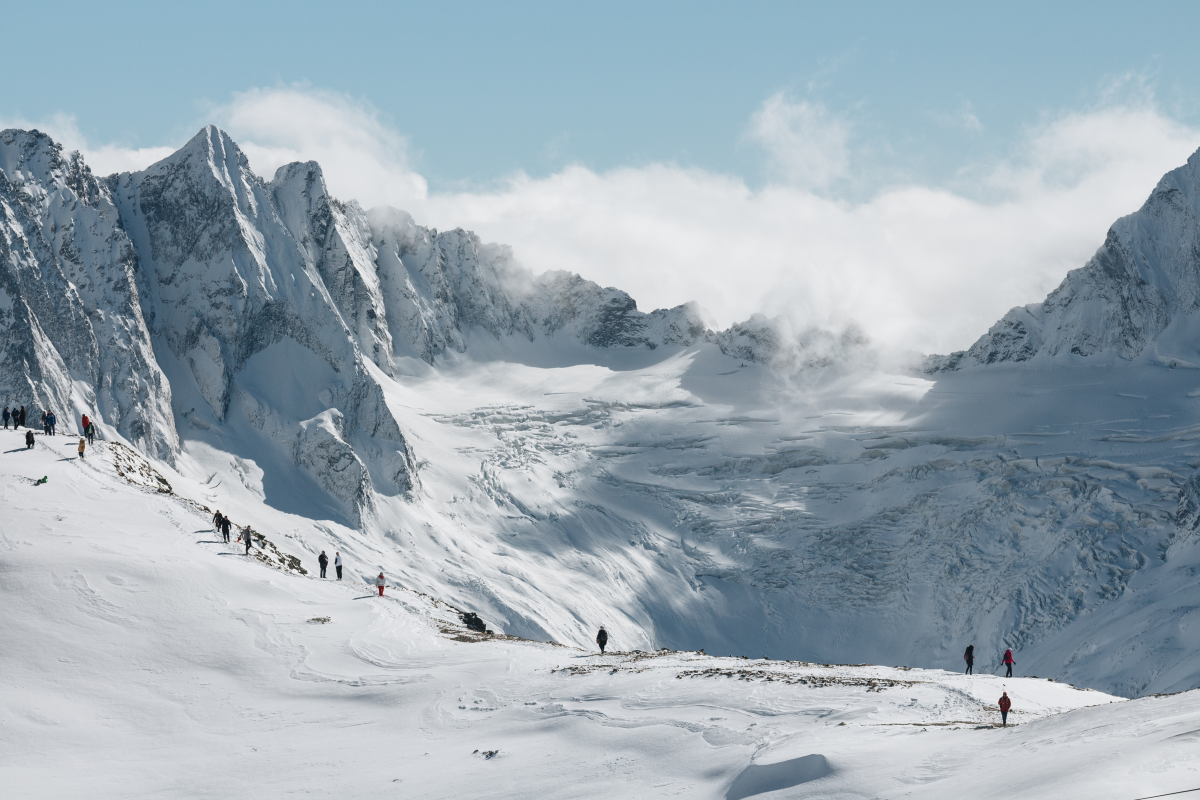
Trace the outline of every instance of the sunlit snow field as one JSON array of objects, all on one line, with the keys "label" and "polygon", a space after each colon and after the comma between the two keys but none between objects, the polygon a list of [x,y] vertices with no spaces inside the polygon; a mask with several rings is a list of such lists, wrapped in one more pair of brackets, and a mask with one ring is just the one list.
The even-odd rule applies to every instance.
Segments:
[{"label": "sunlit snow field", "polygon": [[1200,639],[1187,623],[1200,598],[1191,580],[1200,560],[1193,536],[1175,531],[1179,488],[1200,464],[1196,410],[1200,372],[1150,363],[1090,362],[966,370],[933,380],[865,368],[813,370],[792,377],[700,347],[601,354],[610,365],[538,361],[544,352],[563,358],[564,347],[525,354],[524,361],[449,360],[435,368],[407,361],[396,380],[376,375],[419,457],[416,499],[381,498],[378,515],[357,534],[280,447],[232,409],[224,426],[201,429],[194,415],[177,419],[186,451],[180,465],[200,498],[296,540],[290,546],[308,563],[329,546],[389,569],[409,585],[476,610],[505,633],[584,646],[603,622],[621,643],[644,650],[664,646],[733,655],[956,668],[966,644],[976,643],[983,667],[994,671],[1006,646],[1019,650],[1022,670],[1130,696],[1191,688],[1200,682]]},{"label": "sunlit snow field", "polygon": [[[1190,756],[1200,719],[1190,694],[1131,702],[1041,679],[975,676],[932,670],[709,657],[695,652],[614,653],[603,657],[579,648],[468,634],[449,607],[408,589],[391,587],[380,600],[364,580],[375,568],[352,564],[342,583],[285,572],[240,554],[239,544],[219,544],[205,515],[191,504],[116,478],[109,446],[100,444],[80,463],[68,437],[41,438],[32,453],[19,448],[20,434],[3,434],[3,642],[4,695],[0,765],[11,796],[170,797],[352,796],[441,797],[746,797],[777,788],[787,797],[1013,797],[1134,797],[1147,788],[1176,788],[1198,778]],[[1011,729],[999,729],[995,700],[1006,689],[1015,702]]]},{"label": "sunlit snow field", "polygon": [[[221,430],[177,417],[186,452],[178,474],[159,464],[176,497],[118,477],[113,446],[100,444],[79,463],[71,437],[42,438],[26,453],[19,433],[0,433],[3,703],[0,776],[26,796],[155,796],[640,797],[877,797],[1133,797],[1200,786],[1193,752],[1200,720],[1192,695],[1118,699],[1195,686],[1196,544],[1172,528],[1178,488],[1200,458],[1195,418],[1200,372],[1145,363],[1030,370],[1015,389],[1004,366],[931,380],[866,369],[789,381],[701,346],[604,365],[460,360],[433,370],[414,363],[386,390],[422,461],[416,501],[386,500],[367,531],[352,531],[257,430],[232,414]],[[209,517],[186,499],[223,511],[302,560],[310,575],[289,573],[216,541]],[[537,641],[468,635],[451,605],[479,612],[495,631]],[[343,583],[313,578],[320,550],[348,559]],[[1018,655],[1016,679],[996,677],[1004,643]],[[1012,729],[996,729],[1000,691],[1013,697]],[[604,623],[617,653],[600,657],[588,643]],[[966,643],[980,650],[975,676],[959,675]],[[383,568],[392,587],[381,601],[365,583]]]}]

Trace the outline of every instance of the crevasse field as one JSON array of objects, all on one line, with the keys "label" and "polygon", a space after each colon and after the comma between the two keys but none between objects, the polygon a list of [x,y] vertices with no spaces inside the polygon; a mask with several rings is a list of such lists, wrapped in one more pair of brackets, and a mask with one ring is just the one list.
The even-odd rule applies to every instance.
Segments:
[{"label": "crevasse field", "polygon": [[[0,787],[20,797],[627,797],[1142,797],[1200,787],[1196,688],[1200,683],[1200,408],[1200,155],[1164,177],[1140,210],[1115,222],[1097,253],[1042,302],[1013,309],[965,352],[899,360],[855,329],[794,331],[762,316],[713,332],[690,304],[643,314],[629,295],[566,273],[526,274],[508,249],[461,231],[429,231],[397,209],[364,209],[328,196],[318,164],[288,164],[264,180],[225,133],[211,126],[146,171],[101,177],[38,131],[0,131],[0,402],[57,411],[62,437],[0,431],[0,670]],[[256,536],[252,552],[219,541],[210,522],[217,508]],[[96,419],[101,439],[81,461],[75,455],[81,413]],[[346,559],[343,582],[315,578],[320,551]],[[998,678],[1005,647],[1015,650],[1017,678]],[[462,611],[477,612],[495,634],[469,632]],[[1003,691],[1014,700],[1009,728],[996,728]],[[976,645],[976,675],[960,675],[966,645]],[[612,634],[607,656],[591,645],[601,623]],[[382,569],[390,586],[380,599],[369,584]]]}]

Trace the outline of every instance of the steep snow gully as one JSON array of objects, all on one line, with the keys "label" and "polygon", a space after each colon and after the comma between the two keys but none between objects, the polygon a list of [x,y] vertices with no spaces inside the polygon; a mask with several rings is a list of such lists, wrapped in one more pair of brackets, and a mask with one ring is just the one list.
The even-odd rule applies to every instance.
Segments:
[{"label": "steep snow gully", "polygon": [[[39,131],[0,131],[0,403],[57,411],[61,429],[77,434],[80,413],[97,420],[104,449],[129,444],[182,497],[224,511],[312,569],[320,552],[341,552],[363,577],[381,570],[405,590],[400,617],[364,611],[327,641],[362,662],[337,678],[351,695],[376,681],[362,664],[377,664],[382,695],[425,680],[429,661],[484,645],[448,645],[427,630],[440,602],[477,611],[497,633],[585,647],[603,622],[621,652],[661,649],[825,663],[872,663],[957,671],[965,645],[976,644],[978,673],[996,673],[1004,649],[1016,651],[1019,674],[1055,678],[1127,698],[1200,687],[1200,588],[1200,154],[1162,179],[1140,210],[1116,222],[1094,258],[1040,303],[1012,310],[966,352],[927,358],[921,370],[885,370],[856,329],[789,336],[761,316],[715,333],[690,304],[643,314],[628,295],[566,273],[527,274],[509,250],[462,231],[429,231],[395,208],[364,209],[329,196],[317,163],[289,164],[264,181],[226,133],[208,126],[178,152],[142,171],[101,178]],[[121,552],[130,524],[148,538],[194,527],[167,498],[140,499],[104,518],[50,482],[35,501],[25,479],[57,470],[116,503],[103,460],[28,468],[60,441],[48,436],[30,453],[9,433],[5,450],[4,591],[33,615],[10,621],[9,643],[56,625],[36,652],[4,655],[13,669],[31,670],[74,625],[112,647],[101,626],[165,625],[184,639],[190,623],[227,643],[241,637],[294,680],[315,680],[307,638],[284,635],[274,591],[319,611],[341,589],[304,589],[236,566],[238,587],[197,579],[196,546],[212,555],[203,570],[233,569],[233,555],[205,544]],[[704,778],[729,796],[748,797],[807,775],[814,787],[849,775],[825,749],[763,761],[791,766]],[[47,610],[22,576],[52,539],[61,569],[42,561],[68,610]],[[535,673],[559,651],[512,640],[488,642],[482,664],[517,659]],[[163,615],[183,612],[167,587],[170,576],[223,611],[171,628]],[[84,551],[104,564],[121,563],[158,587],[113,598],[107,568],[80,559]],[[631,676],[698,667],[677,654],[629,662]],[[159,689],[206,697],[233,679],[215,659],[201,684]],[[487,716],[423,707],[448,726]],[[53,691],[30,676],[27,688],[52,703]],[[911,721],[937,720],[923,700]],[[195,667],[199,644],[177,642]],[[175,669],[144,654],[145,670]],[[673,722],[705,739],[703,724]]]}]

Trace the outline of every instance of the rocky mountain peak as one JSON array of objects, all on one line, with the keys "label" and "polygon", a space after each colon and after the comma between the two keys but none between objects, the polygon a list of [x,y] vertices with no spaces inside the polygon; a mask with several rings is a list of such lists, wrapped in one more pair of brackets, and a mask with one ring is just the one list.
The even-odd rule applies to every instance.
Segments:
[{"label": "rocky mountain peak", "polygon": [[1164,176],[1138,211],[1114,222],[1099,249],[1086,265],[1069,273],[1061,284],[1042,302],[1012,309],[966,351],[928,358],[925,367],[928,372],[957,369],[964,366],[1058,358],[1089,357],[1108,352],[1128,361],[1145,355],[1165,361],[1197,359],[1200,352],[1184,330],[1200,307],[1200,150],[1183,165]]},{"label": "rocky mountain peak", "polygon": [[254,174],[244,153],[224,131],[209,124],[174,153],[143,170],[95,180],[84,161],[39,132],[7,131],[0,135],[0,168],[12,183],[0,187],[3,210],[22,234],[0,251],[0,286],[13,302],[0,321],[0,390],[8,403],[81,409],[152,456],[173,462],[183,441],[210,439],[220,449],[234,448],[245,460],[273,462],[279,479],[325,493],[351,524],[361,524],[383,495],[408,495],[420,488],[416,456],[386,400],[385,385],[400,358],[415,357],[433,365],[448,351],[465,352],[472,336],[493,336],[498,354],[539,340],[569,349],[576,358],[616,348],[686,347],[705,340],[746,359],[804,367],[825,363],[820,358],[780,359],[787,346],[770,321],[758,320],[719,336],[708,330],[693,303],[644,313],[626,292],[559,271],[536,277],[519,265],[510,247],[487,243],[463,228],[443,231],[419,226],[407,212],[384,208],[370,211],[332,197],[317,162],[281,166],[268,183]]}]

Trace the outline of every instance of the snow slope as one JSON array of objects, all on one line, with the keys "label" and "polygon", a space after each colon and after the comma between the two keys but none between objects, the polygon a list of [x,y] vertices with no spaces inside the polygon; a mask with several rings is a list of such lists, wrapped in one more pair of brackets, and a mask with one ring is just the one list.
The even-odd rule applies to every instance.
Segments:
[{"label": "snow slope", "polygon": [[[792,797],[1138,797],[1200,785],[1193,750],[1200,719],[1192,693],[1128,701],[1035,678],[1004,679],[898,667],[846,666],[713,657],[693,652],[616,653],[606,656],[558,645],[468,634],[446,604],[393,584],[381,600],[363,582],[378,566],[355,557],[340,585],[243,556],[239,547],[214,541],[207,510],[166,488],[142,459],[116,445],[100,444],[80,463],[68,437],[40,437],[32,452],[19,445],[22,434],[0,432],[0,500],[6,512],[0,534],[1,651],[5,686],[0,707],[0,776],[9,797],[258,797],[302,793],[351,797]],[[1002,689],[1014,697],[1013,728],[997,729],[994,702]]]},{"label": "snow slope", "polygon": [[320,550],[339,550],[430,595],[477,610],[498,632],[580,646],[604,623],[627,647],[956,669],[965,644],[975,643],[984,670],[994,670],[1005,647],[1016,648],[1020,670],[1131,697],[1200,686],[1196,575],[1200,500],[1194,295],[1195,161],[1166,177],[1141,211],[1117,223],[1100,254],[1042,306],[1035,334],[1010,348],[993,335],[985,357],[951,355],[920,376],[886,371],[856,330],[789,335],[762,317],[714,333],[689,305],[643,314],[627,294],[562,273],[528,276],[509,250],[461,230],[432,232],[395,209],[364,209],[329,196],[316,163],[291,164],[262,179],[227,134],[210,125],[179,151],[144,171],[95,179],[80,160],[37,132],[0,132],[0,402],[58,410],[65,431],[90,412],[107,439],[127,442],[150,458],[175,489],[260,530],[311,569]]}]

